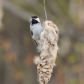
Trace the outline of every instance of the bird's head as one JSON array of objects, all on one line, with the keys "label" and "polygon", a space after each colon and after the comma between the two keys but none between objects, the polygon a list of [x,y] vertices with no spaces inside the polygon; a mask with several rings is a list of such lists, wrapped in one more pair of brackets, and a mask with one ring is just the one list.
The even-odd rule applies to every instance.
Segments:
[{"label": "bird's head", "polygon": [[32,26],[33,25],[39,23],[40,23],[40,19],[36,16],[32,16],[30,21],[31,21]]}]

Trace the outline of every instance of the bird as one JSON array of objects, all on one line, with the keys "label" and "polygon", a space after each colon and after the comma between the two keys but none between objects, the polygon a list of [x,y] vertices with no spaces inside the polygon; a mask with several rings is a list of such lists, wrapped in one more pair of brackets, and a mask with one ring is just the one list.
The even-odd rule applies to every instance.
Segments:
[{"label": "bird", "polygon": [[40,37],[41,32],[43,31],[43,26],[42,28],[40,20],[38,16],[32,16],[30,19],[30,32],[31,36],[34,41],[37,47],[39,45]]}]

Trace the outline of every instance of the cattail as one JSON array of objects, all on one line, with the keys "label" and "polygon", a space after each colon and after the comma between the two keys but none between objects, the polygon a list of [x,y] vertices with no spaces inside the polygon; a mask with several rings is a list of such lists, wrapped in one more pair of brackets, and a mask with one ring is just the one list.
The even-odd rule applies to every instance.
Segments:
[{"label": "cattail", "polygon": [[51,77],[51,73],[53,72],[53,68],[55,65],[55,61],[57,56],[58,46],[57,47],[58,35],[59,31],[56,25],[51,21],[46,21],[43,23],[44,29],[40,36],[40,44],[39,42],[40,46],[39,44],[38,49],[40,52],[40,56],[36,57],[35,57],[34,61],[36,65],[37,63],[37,67],[38,79],[40,84],[47,84]]}]

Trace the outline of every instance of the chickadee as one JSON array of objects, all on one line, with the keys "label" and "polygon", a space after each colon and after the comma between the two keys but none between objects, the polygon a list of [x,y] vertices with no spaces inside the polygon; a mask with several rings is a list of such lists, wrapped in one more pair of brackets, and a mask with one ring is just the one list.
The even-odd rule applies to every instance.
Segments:
[{"label": "chickadee", "polygon": [[42,33],[43,27],[41,25],[40,20],[37,16],[33,16],[31,17],[30,26],[30,31],[32,38],[37,46],[39,43],[40,37],[41,31]]}]

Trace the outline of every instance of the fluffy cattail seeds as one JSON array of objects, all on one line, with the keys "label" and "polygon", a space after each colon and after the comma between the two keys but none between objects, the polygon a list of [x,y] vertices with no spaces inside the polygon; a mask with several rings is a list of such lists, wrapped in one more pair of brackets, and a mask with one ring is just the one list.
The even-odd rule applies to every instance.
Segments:
[{"label": "fluffy cattail seeds", "polygon": [[56,25],[51,21],[46,21],[42,24],[44,25],[44,29],[40,36],[40,43],[39,41],[40,46],[39,44],[38,49],[40,52],[40,56],[36,58],[35,59],[35,64],[37,64],[37,68],[38,78],[40,84],[47,84],[51,77],[51,73],[53,72],[53,68],[55,65],[55,60],[57,56],[58,47],[57,44],[58,39],[59,31]]}]

